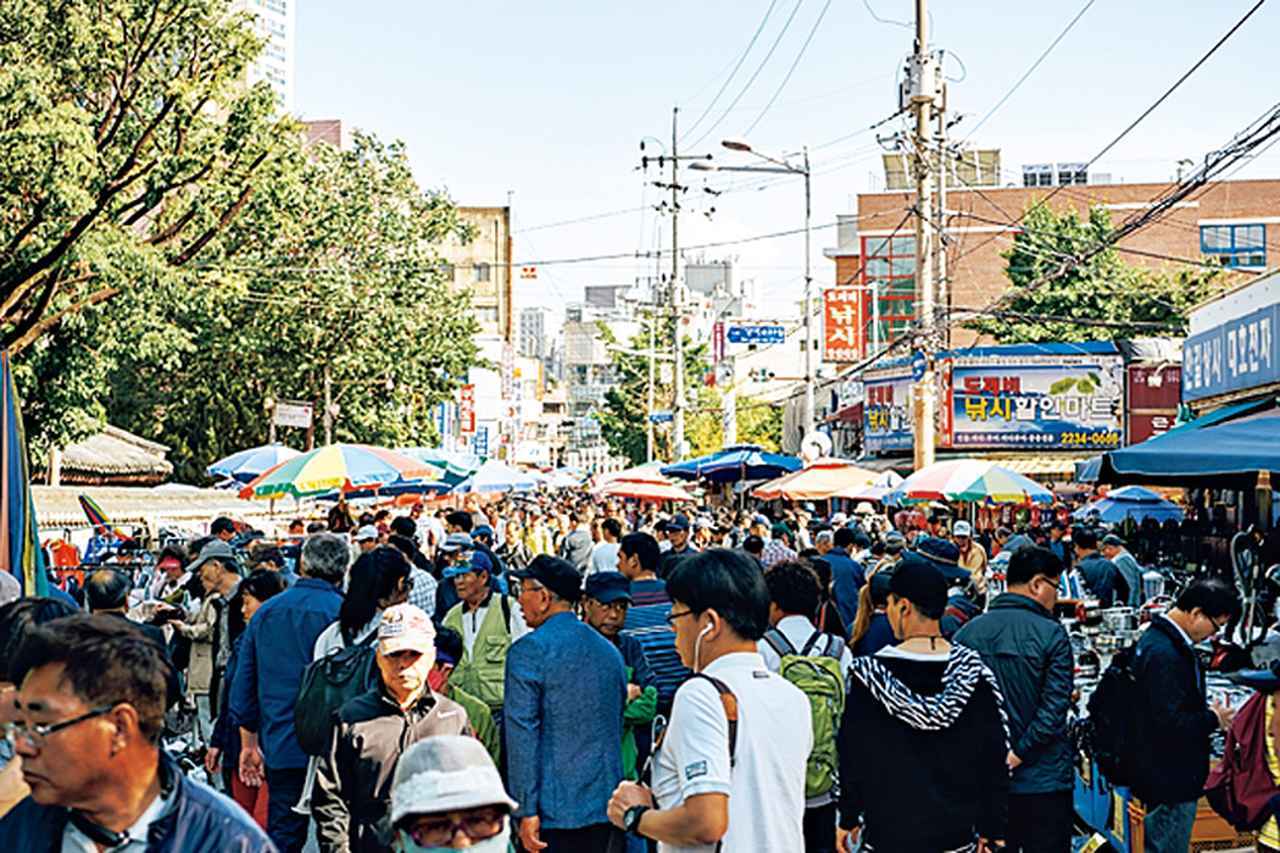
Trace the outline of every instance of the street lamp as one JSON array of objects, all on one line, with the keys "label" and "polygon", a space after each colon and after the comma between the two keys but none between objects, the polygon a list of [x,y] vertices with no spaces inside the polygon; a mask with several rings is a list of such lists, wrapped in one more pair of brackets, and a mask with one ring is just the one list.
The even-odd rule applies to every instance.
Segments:
[{"label": "street lamp", "polygon": [[721,144],[726,149],[750,154],[775,165],[771,166],[721,166],[705,161],[691,163],[690,168],[702,171],[710,171],[789,174],[803,176],[805,186],[805,240],[803,318],[805,335],[805,400],[803,417],[804,435],[813,432],[815,424],[815,375],[813,361],[812,285],[811,264],[811,173],[807,147],[802,148],[803,166],[797,167],[783,159],[771,157],[755,150],[745,139],[724,139]]}]

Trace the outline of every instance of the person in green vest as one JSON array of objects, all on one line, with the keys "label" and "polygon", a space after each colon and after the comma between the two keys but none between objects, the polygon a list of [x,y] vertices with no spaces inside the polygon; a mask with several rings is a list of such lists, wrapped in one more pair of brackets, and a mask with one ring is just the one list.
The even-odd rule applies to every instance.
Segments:
[{"label": "person in green vest", "polygon": [[628,694],[623,716],[622,762],[624,778],[631,781],[639,780],[639,770],[650,751],[650,726],[657,712],[657,690],[654,676],[638,640],[621,632],[631,600],[630,581],[621,572],[605,571],[590,575],[586,580],[583,602],[584,620],[618,648],[627,670]]},{"label": "person in green vest", "polygon": [[471,727],[497,766],[501,766],[501,738],[489,707],[483,702],[450,681],[458,661],[463,657],[463,639],[457,631],[447,627],[441,627],[437,632],[435,641],[436,658],[428,679],[432,689],[459,704],[466,711]]},{"label": "person in green vest", "polygon": [[497,729],[501,733],[505,668],[507,653],[511,645],[530,631],[516,602],[509,597],[493,590],[490,581],[493,570],[489,557],[481,551],[472,551],[469,562],[455,563],[445,568],[442,574],[445,581],[453,583],[460,601],[446,612],[442,625],[457,632],[463,638],[463,652],[449,680],[454,685],[484,703],[489,709]]}]

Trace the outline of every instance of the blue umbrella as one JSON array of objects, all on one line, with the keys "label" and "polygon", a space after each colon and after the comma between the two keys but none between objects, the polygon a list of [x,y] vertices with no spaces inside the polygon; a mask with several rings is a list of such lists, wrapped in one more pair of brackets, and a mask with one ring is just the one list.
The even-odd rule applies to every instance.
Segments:
[{"label": "blue umbrella", "polygon": [[39,545],[38,530],[33,497],[30,487],[28,457],[20,406],[7,352],[0,352],[0,428],[3,438],[3,446],[0,450],[0,571],[8,571],[18,579],[26,596],[42,596],[48,593],[48,579],[42,551]]},{"label": "blue umbrella", "polygon": [[1131,517],[1139,521],[1145,518],[1152,518],[1159,522],[1163,522],[1167,520],[1182,521],[1183,513],[1179,507],[1156,493],[1143,487],[1134,485],[1112,490],[1106,497],[1080,508],[1073,513],[1073,517],[1082,520],[1095,514],[1104,523],[1115,524]]},{"label": "blue umbrella", "polygon": [[274,444],[247,449],[231,455],[208,466],[205,472],[212,478],[231,479],[241,483],[248,483],[263,473],[281,463],[299,455],[299,451],[282,445]]},{"label": "blue umbrella", "polygon": [[489,459],[483,463],[476,472],[455,487],[456,492],[489,493],[535,491],[543,481],[539,476],[515,468],[495,459]]},{"label": "blue umbrella", "polygon": [[456,486],[479,469],[484,460],[480,457],[469,454],[448,451],[437,448],[414,447],[399,449],[398,452],[444,470],[443,481],[452,486]]},{"label": "blue umbrella", "polygon": [[660,471],[665,475],[687,480],[704,479],[717,483],[772,479],[800,469],[803,464],[799,458],[767,452],[755,445],[740,445],[730,447],[709,455],[663,467]]}]

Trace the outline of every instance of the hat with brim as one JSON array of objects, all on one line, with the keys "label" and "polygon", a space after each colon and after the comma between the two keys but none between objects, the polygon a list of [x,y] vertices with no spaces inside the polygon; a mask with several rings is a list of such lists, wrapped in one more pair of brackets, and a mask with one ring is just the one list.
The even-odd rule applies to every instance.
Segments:
[{"label": "hat with brim", "polygon": [[383,655],[390,655],[405,651],[414,651],[424,654],[434,651],[436,630],[429,616],[417,606],[405,603],[388,607],[382,613],[377,632],[378,651]]},{"label": "hat with brim", "polygon": [[227,568],[233,571],[238,571],[238,563],[234,549],[224,541],[215,538],[206,544],[201,550],[196,558],[187,566],[187,572],[194,574],[198,573],[204,564],[212,560],[216,560],[220,562]]},{"label": "hat with brim", "polygon": [[458,735],[438,735],[418,741],[404,753],[397,764],[391,795],[390,818],[393,825],[412,815],[441,813],[493,806],[514,810],[518,805],[507,793],[493,761],[476,738]]},{"label": "hat with brim", "polygon": [[625,575],[615,571],[595,572],[586,578],[584,593],[587,597],[594,599],[602,604],[608,604],[621,600],[631,603],[632,599],[630,587],[630,581]]}]

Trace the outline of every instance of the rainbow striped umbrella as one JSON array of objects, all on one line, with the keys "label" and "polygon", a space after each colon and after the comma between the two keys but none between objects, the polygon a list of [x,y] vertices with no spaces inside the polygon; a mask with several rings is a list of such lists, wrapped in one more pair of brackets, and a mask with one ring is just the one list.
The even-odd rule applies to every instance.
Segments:
[{"label": "rainbow striped umbrella", "polygon": [[1053,503],[1053,495],[1049,490],[1022,475],[988,461],[968,459],[939,462],[915,472],[884,498],[886,502],[900,504],[939,500],[965,502],[994,503]]},{"label": "rainbow striped umbrella", "polygon": [[20,581],[24,596],[42,596],[48,593],[48,581],[43,554],[39,546],[37,522],[30,484],[27,450],[19,402],[7,352],[0,352],[0,427],[3,437],[2,455],[0,459],[0,570],[10,572]]},{"label": "rainbow striped umbrella", "polygon": [[206,468],[206,473],[212,478],[233,479],[241,483],[248,483],[277,464],[300,455],[298,451],[283,445],[265,445],[244,450],[213,463]]},{"label": "rainbow striped umbrella", "polygon": [[78,500],[82,509],[97,533],[102,534],[110,534],[123,541],[132,541],[132,538],[117,528],[113,526],[100,506],[93,498],[83,494],[78,496]]},{"label": "rainbow striped umbrella", "polygon": [[407,480],[438,480],[443,473],[440,469],[387,449],[373,446],[352,444],[335,444],[315,449],[277,464],[247,484],[239,493],[242,498],[272,499],[287,496],[298,498],[313,496],[337,490],[344,493],[366,489],[374,489]]}]

